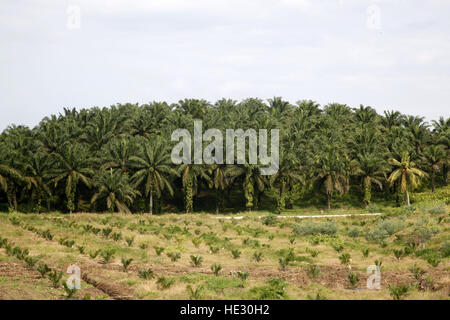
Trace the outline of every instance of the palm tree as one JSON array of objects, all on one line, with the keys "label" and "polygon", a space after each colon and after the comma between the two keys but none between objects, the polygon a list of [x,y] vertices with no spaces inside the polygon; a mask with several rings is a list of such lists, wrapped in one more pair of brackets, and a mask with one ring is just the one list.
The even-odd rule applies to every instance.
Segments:
[{"label": "palm tree", "polygon": [[123,173],[127,173],[129,169],[130,165],[130,157],[136,153],[135,141],[133,137],[124,137],[119,140],[113,140],[106,145],[102,151],[101,158],[98,160],[102,161],[101,169],[107,169],[112,168],[121,170]]},{"label": "palm tree", "polygon": [[161,195],[162,191],[167,190],[173,196],[173,189],[168,177],[177,175],[176,171],[170,166],[170,158],[169,151],[166,144],[162,139],[158,138],[159,139],[146,140],[138,156],[130,156],[131,167],[135,169],[136,173],[133,175],[132,180],[138,188],[142,183],[144,186],[144,195],[149,198],[149,212],[151,216],[153,213],[153,198],[154,194],[159,198]]},{"label": "palm tree", "polygon": [[277,208],[279,214],[286,206],[286,193],[291,190],[296,182],[303,182],[304,180],[299,170],[299,166],[295,162],[292,155],[291,156],[282,157],[282,160],[279,166],[279,170],[274,175],[270,176],[270,181],[272,185],[278,187],[279,193],[278,203]]},{"label": "palm tree", "polygon": [[236,165],[229,167],[227,174],[233,182],[236,179],[241,178],[243,181],[243,188],[244,194],[246,201],[246,207],[248,211],[250,211],[257,206],[257,199],[255,196],[255,192],[256,190],[260,192],[264,191],[265,186],[265,182],[263,177],[261,174],[259,166],[251,164],[246,163],[242,165]]},{"label": "palm tree", "polygon": [[[24,179],[28,184],[28,188],[31,189],[31,199],[36,199],[36,205],[35,210],[40,213],[42,206],[41,207],[42,194],[47,197],[51,195],[51,191],[47,181],[50,165],[49,157],[45,154],[41,152],[37,152],[28,157],[25,159],[24,168]],[[47,200],[48,203],[48,197]]]},{"label": "palm tree", "polygon": [[216,214],[218,214],[220,210],[221,204],[221,199],[223,199],[223,192],[227,187],[229,184],[229,179],[227,175],[227,166],[223,164],[215,164],[211,166],[211,174],[212,178],[213,186],[216,191]]},{"label": "palm tree", "polygon": [[93,161],[88,158],[86,149],[82,145],[76,144],[74,145],[66,144],[61,153],[52,153],[52,156],[56,161],[57,168],[53,169],[49,174],[55,187],[57,187],[59,183],[63,181],[65,185],[65,194],[67,201],[67,207],[71,214],[76,208],[75,202],[77,189],[80,181],[87,187],[90,188],[92,184],[91,178],[94,172],[91,167]]},{"label": "palm tree", "polygon": [[425,160],[428,164],[430,167],[432,173],[431,177],[432,187],[432,192],[436,191],[435,190],[435,174],[438,169],[439,171],[439,169],[445,158],[445,153],[443,149],[440,145],[430,145],[432,146],[428,146],[424,149],[423,156]]},{"label": "palm tree", "polygon": [[184,191],[185,199],[185,207],[186,213],[191,214],[193,211],[193,198],[196,194],[197,196],[199,184],[201,179],[204,179],[207,183],[211,184],[212,182],[207,170],[206,166],[202,165],[192,164],[183,164],[179,166],[178,171],[181,176]]},{"label": "palm tree", "polygon": [[122,213],[131,213],[129,207],[136,196],[140,195],[139,191],[136,190],[130,185],[128,176],[119,170],[113,171],[111,168],[110,171],[103,174],[98,180],[96,184],[97,191],[91,199],[91,203],[101,200],[106,200],[106,206],[109,211],[113,213],[116,208]]},{"label": "palm tree", "polygon": [[354,174],[359,177],[361,177],[364,190],[364,195],[363,202],[366,208],[370,204],[371,198],[371,188],[372,184],[378,185],[381,191],[383,187],[383,181],[386,177],[386,172],[385,161],[381,157],[376,154],[371,153],[367,154],[357,154],[356,159],[351,162],[355,167]]},{"label": "palm tree", "polygon": [[334,147],[330,147],[328,151],[324,152],[317,156],[315,162],[316,166],[315,175],[312,179],[312,182],[324,187],[327,197],[327,207],[329,211],[331,208],[331,199],[334,192],[337,191],[341,194],[346,193],[348,186],[348,178],[346,174],[346,162],[344,158],[343,159]]},{"label": "palm tree", "polygon": [[399,181],[399,186],[400,192],[404,192],[406,196],[407,205],[410,206],[410,201],[408,189],[413,191],[419,184],[421,178],[425,177],[426,173],[417,168],[413,167],[415,166],[414,162],[410,161],[410,157],[408,152],[402,152],[400,161],[393,158],[389,159],[388,163],[396,168],[389,176],[388,181],[391,186],[397,181]]}]

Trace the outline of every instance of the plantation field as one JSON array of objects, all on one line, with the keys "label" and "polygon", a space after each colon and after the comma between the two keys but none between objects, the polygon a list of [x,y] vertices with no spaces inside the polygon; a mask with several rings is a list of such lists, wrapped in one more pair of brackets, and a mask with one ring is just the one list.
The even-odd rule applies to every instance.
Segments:
[{"label": "plantation field", "polygon": [[[370,212],[364,209],[334,210],[325,213],[312,209],[286,213],[284,218],[261,212],[243,213],[227,216],[207,214],[188,214],[142,215],[77,213],[72,215],[59,213],[37,214],[0,213],[0,299],[64,299],[68,296],[79,299],[393,299],[450,299],[450,222],[448,205],[430,205],[398,208],[379,207],[379,215],[359,215]],[[68,276],[65,269],[75,263],[81,270],[81,289],[72,295],[62,285]],[[376,264],[381,267],[381,289],[367,289],[368,267]],[[293,215],[347,214],[353,214],[349,217],[297,218]],[[45,264],[51,271],[43,271]]]}]

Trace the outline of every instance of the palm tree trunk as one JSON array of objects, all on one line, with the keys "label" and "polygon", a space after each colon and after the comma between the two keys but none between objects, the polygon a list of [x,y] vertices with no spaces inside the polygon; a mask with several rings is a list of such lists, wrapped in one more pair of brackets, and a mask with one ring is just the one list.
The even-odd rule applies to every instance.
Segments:
[{"label": "palm tree trunk", "polygon": [[434,194],[435,188],[435,171],[433,167],[432,172],[432,182],[431,180],[432,184],[432,191]]},{"label": "palm tree trunk", "polygon": [[150,194],[149,207],[150,215],[154,214],[153,213],[153,191],[154,190],[150,189]]},{"label": "palm tree trunk", "polygon": [[327,192],[327,202],[328,210],[332,209],[331,208],[331,197],[330,193]]},{"label": "palm tree trunk", "polygon": [[406,191],[406,195],[407,205],[410,206],[410,202],[409,193],[407,189]]}]

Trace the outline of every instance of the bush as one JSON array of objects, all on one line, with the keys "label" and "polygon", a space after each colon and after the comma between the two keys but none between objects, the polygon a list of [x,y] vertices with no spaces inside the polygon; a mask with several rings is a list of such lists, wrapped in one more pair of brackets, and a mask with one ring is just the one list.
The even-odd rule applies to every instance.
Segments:
[{"label": "bush", "polygon": [[378,228],[381,229],[385,230],[388,234],[388,235],[392,235],[404,229],[405,227],[405,223],[402,221],[398,219],[389,219],[391,220],[386,220],[381,222],[378,224]]},{"label": "bush", "polygon": [[441,250],[443,257],[447,257],[450,256],[450,240],[445,241],[442,245],[440,250]]},{"label": "bush", "polygon": [[288,299],[285,289],[286,283],[283,279],[275,278],[276,279],[271,279],[266,282],[266,285],[252,288],[249,292],[251,300],[279,300]]},{"label": "bush", "polygon": [[351,228],[348,234],[350,237],[355,238],[359,237],[361,234],[361,228],[357,227],[353,227],[352,230]]},{"label": "bush", "polygon": [[267,216],[262,218],[262,223],[267,226],[275,225],[277,222],[277,218],[274,216]]},{"label": "bush", "polygon": [[308,221],[302,224],[298,224],[294,225],[293,229],[296,234],[301,235],[315,235],[319,234],[330,235],[334,235],[338,232],[338,227],[336,223],[334,222],[320,222],[316,223],[314,222]]},{"label": "bush", "polygon": [[376,242],[380,242],[387,238],[389,235],[387,231],[383,229],[379,228],[375,228],[367,233],[365,237],[366,237],[366,240]]}]

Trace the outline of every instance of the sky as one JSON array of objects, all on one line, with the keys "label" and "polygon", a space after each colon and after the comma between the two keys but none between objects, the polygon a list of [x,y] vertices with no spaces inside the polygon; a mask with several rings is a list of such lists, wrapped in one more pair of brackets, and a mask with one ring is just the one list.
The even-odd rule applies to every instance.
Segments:
[{"label": "sky", "polygon": [[355,108],[361,104],[374,107],[380,114],[385,110],[398,110],[406,114],[425,116],[428,121],[450,115],[450,1],[446,0],[144,0],[52,0],[1,0],[0,6],[0,131],[12,124],[34,126],[44,117],[62,112],[64,108],[84,108],[109,106],[118,103],[145,103],[162,100],[172,103],[185,98],[201,98],[214,102],[220,98],[242,99],[252,97],[268,99],[278,95],[293,103],[302,99],[311,99],[323,105],[337,101]]}]

